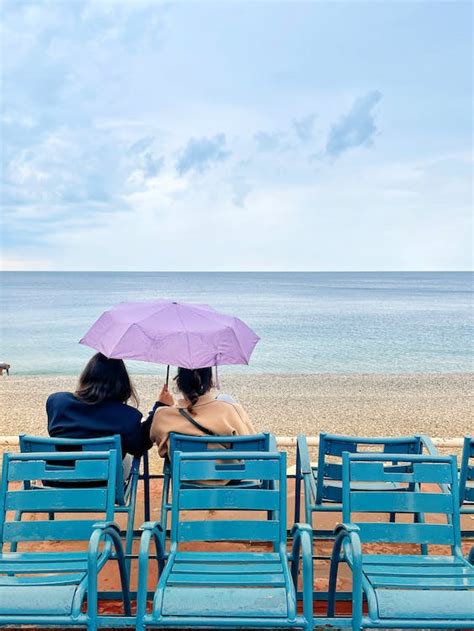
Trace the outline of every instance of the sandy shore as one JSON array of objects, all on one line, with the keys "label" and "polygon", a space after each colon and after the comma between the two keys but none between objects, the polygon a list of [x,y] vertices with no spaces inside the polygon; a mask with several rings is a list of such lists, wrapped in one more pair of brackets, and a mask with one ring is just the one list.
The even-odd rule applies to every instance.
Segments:
[{"label": "sandy shore", "polygon": [[[331,374],[222,376],[222,391],[232,394],[244,405],[257,428],[269,430],[278,435],[294,435],[301,433],[316,435],[321,431],[361,435],[386,435],[426,433],[436,437],[458,437],[474,431],[473,397],[474,373],[464,374]],[[20,433],[46,434],[45,400],[51,392],[74,389],[76,378],[68,376],[35,376],[31,377],[3,376],[0,380],[0,435],[16,435]],[[153,376],[139,376],[134,379],[140,398],[142,412],[147,413],[159,391],[161,383]]]}]

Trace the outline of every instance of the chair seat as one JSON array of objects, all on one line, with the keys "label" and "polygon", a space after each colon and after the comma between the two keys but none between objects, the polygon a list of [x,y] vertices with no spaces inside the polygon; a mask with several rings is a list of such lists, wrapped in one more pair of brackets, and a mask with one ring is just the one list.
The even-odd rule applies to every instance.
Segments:
[{"label": "chair seat", "polygon": [[72,611],[72,607],[74,598],[79,582],[69,585],[49,585],[25,583],[17,585],[0,585],[1,596],[0,599],[0,615],[5,615],[9,616],[14,615],[31,616],[50,615],[70,615]]},{"label": "chair seat", "polygon": [[[85,576],[87,567],[87,558],[85,553],[72,553],[71,558],[65,561],[63,553],[34,553],[23,552],[0,554],[0,615],[71,615],[73,600],[78,586]],[[6,573],[16,573],[6,577]]]},{"label": "chair seat", "polygon": [[159,616],[208,617],[225,617],[232,616],[244,618],[265,617],[288,617],[288,598],[295,598],[293,586],[287,580],[280,555],[273,553],[204,553],[184,552],[179,553],[168,561],[170,565],[160,579],[154,605],[154,614]]},{"label": "chair seat", "polygon": [[[221,488],[226,485],[222,484],[222,482],[219,484],[214,484],[211,482],[206,482],[205,484],[197,482],[195,483],[191,482],[187,482],[182,484],[183,489],[187,488],[194,489],[201,489],[204,487],[208,489],[217,488]],[[232,481],[232,486],[237,486],[240,488],[256,489],[262,487],[262,482],[257,480],[239,480],[237,481]]]},{"label": "chair seat", "polygon": [[378,611],[368,613],[384,619],[396,617],[407,619],[433,620],[438,619],[472,619],[474,610],[474,568],[462,557],[445,556],[407,555],[402,556],[392,555],[363,555],[363,571],[374,592]]},{"label": "chair seat", "polygon": [[[27,552],[10,552],[0,554],[0,615],[70,615],[76,590],[87,574],[87,552],[72,552],[67,555],[62,552],[41,553]],[[104,553],[99,557],[98,564],[99,569],[103,566],[110,554]]]}]

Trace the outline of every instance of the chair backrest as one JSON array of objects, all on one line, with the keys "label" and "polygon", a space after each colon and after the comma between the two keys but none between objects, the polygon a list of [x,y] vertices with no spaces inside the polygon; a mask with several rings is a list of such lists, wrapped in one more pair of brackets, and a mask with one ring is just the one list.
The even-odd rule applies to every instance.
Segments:
[{"label": "chair backrest", "polygon": [[[80,452],[105,452],[113,450],[117,452],[116,467],[116,504],[123,505],[125,501],[124,492],[124,482],[122,460],[121,439],[119,434],[107,437],[84,439],[57,438],[27,435],[19,435],[20,451],[23,453],[34,453],[38,452],[47,453],[66,453],[71,451]],[[67,467],[67,460],[63,465]]]},{"label": "chair backrest", "polygon": [[[456,458],[452,455],[448,457],[415,455],[350,454],[346,451],[343,455],[343,522],[348,523],[356,523],[360,530],[360,537],[363,542],[428,544],[447,545],[460,552],[460,528],[459,501]],[[370,516],[375,519],[377,513],[403,513],[414,515],[410,524],[405,521],[390,522],[360,521],[361,516],[354,518],[353,513],[363,513],[363,520]],[[415,523],[415,517],[425,514],[436,515],[436,520],[430,518],[422,523]],[[373,483],[380,490],[368,491],[366,487]],[[405,464],[405,470],[392,469],[400,463]],[[364,488],[359,490],[354,483],[363,483]],[[390,490],[390,484],[396,485],[396,490]]]},{"label": "chair backrest", "polygon": [[[4,453],[0,497],[0,544],[27,541],[82,541],[90,539],[93,524],[102,520],[113,520],[115,499],[115,474],[117,452],[113,451],[101,452],[36,453],[32,454],[12,453]],[[89,482],[98,482],[106,485],[94,488],[46,488],[39,490],[34,483],[40,481],[66,481],[83,482],[85,487]],[[78,519],[78,513],[99,513],[92,519]],[[61,513],[61,519],[47,520],[48,512]],[[36,515],[34,520],[28,518],[29,513]],[[70,464],[66,467],[61,466],[66,460]]]},{"label": "chair backrest", "polygon": [[276,443],[273,435],[269,433],[262,433],[253,435],[235,436],[194,436],[175,433],[171,433],[169,441],[169,459],[172,464],[174,452],[190,453],[203,452],[210,450],[220,449],[223,444],[227,450],[255,452],[260,452],[276,450]]},{"label": "chair backrest", "polygon": [[474,438],[467,436],[464,439],[463,450],[461,460],[459,487],[459,493],[461,505],[465,503],[474,503]]},{"label": "chair backrest", "polygon": [[[241,541],[272,542],[276,550],[286,546],[286,454],[275,452],[226,452],[220,451],[217,458],[208,453],[175,453],[172,476],[175,487],[173,496],[171,526],[171,550],[175,550],[180,543],[194,541],[216,542],[221,541]],[[211,511],[239,511],[239,519],[209,519],[208,514],[197,520],[188,519],[190,511]],[[232,484],[232,480],[240,480],[244,478],[262,480],[268,483],[268,488],[245,488]],[[229,480],[229,483],[218,488],[207,488],[204,483],[198,488],[189,488],[189,483],[197,481],[210,482],[217,480]],[[256,511],[263,514],[257,516]]]},{"label": "chair backrest", "polygon": [[[318,467],[316,485],[316,505],[325,502],[342,502],[342,456],[343,452],[356,453],[368,450],[386,454],[396,453],[405,454],[421,454],[423,447],[421,436],[395,437],[358,437],[321,433],[319,439]],[[339,486],[333,483],[340,482]]]}]

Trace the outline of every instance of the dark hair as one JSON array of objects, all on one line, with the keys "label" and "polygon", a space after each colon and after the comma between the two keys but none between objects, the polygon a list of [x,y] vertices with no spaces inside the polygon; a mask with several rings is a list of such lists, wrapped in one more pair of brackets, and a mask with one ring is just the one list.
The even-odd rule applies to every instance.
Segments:
[{"label": "dark hair", "polygon": [[101,403],[105,401],[117,401],[125,403],[131,398],[137,406],[138,404],[138,399],[123,360],[119,359],[110,359],[101,353],[98,353],[89,360],[80,376],[77,388],[75,394],[77,398],[86,403],[94,404]]},{"label": "dark hair", "polygon": [[179,367],[175,380],[178,388],[185,396],[189,403],[187,407],[188,410],[191,414],[194,406],[197,402],[199,397],[205,394],[213,387],[212,368],[209,367],[197,369],[188,369]]}]

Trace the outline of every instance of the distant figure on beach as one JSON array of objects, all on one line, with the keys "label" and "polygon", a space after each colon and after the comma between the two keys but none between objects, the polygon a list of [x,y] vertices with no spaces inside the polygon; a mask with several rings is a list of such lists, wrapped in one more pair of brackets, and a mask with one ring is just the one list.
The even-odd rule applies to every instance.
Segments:
[{"label": "distant figure on beach", "polygon": [[6,374],[9,375],[9,371],[11,367],[11,365],[5,362],[1,362],[3,363],[0,363],[0,375],[3,375],[3,371],[6,371]]},{"label": "distant figure on beach", "polygon": [[167,392],[170,398],[169,405],[161,406],[155,411],[150,433],[151,440],[157,444],[160,456],[166,457],[168,452],[168,444],[169,434],[173,432],[197,436],[211,435],[218,436],[241,435],[249,435],[255,433],[252,423],[242,406],[236,403],[229,396],[225,399],[216,397],[212,390],[214,386],[212,378],[212,368],[204,368],[192,370],[180,367],[175,378],[176,384],[183,397],[175,406],[171,393]]},{"label": "distant figure on beach", "polygon": [[154,412],[159,406],[171,402],[167,394],[167,388],[163,388],[161,395],[163,401],[157,401],[146,421],[141,422],[142,414],[138,409],[128,404],[131,399],[137,405],[138,399],[124,363],[121,359],[110,359],[98,352],[88,362],[79,378],[78,386],[75,392],[58,392],[49,396],[46,403],[49,436],[56,437],[82,439],[103,437],[119,434],[121,438],[123,457],[127,454],[139,456],[146,452],[152,445],[149,434]]}]

